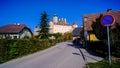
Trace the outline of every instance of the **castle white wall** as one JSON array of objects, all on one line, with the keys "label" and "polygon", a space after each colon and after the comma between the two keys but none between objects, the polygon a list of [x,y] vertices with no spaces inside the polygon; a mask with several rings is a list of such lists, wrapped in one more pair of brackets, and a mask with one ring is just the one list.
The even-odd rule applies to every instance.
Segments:
[{"label": "castle white wall", "polygon": [[62,33],[71,32],[72,30],[72,26],[64,25],[53,25],[53,29],[52,32],[55,33]]},{"label": "castle white wall", "polygon": [[[56,15],[53,17],[53,20],[50,20],[50,22],[49,22],[49,32],[50,34],[53,34],[53,33],[62,33],[63,34],[67,32],[72,32],[73,29],[79,26],[77,24],[73,24],[73,25],[67,24],[67,22],[66,22],[66,18],[65,19],[62,18],[62,20],[59,19],[58,21],[58,17]],[[40,28],[36,28],[34,29],[34,36],[37,36],[40,33],[36,31],[40,30]],[[64,23],[60,25],[60,23]],[[60,22],[60,21],[63,21],[63,22]],[[64,24],[64,25],[63,24]],[[67,25],[66,24],[67,24]]]},{"label": "castle white wall", "polygon": [[38,36],[39,34],[40,28],[34,28],[34,36]]}]

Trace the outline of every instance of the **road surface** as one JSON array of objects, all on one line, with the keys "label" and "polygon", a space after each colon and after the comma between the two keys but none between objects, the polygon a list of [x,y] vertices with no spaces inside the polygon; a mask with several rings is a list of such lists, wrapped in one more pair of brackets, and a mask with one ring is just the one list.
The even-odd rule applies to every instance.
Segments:
[{"label": "road surface", "polygon": [[[86,59],[82,51],[84,50],[79,50],[81,49],[71,43],[70,41],[67,42],[65,42],[59,43],[55,46],[43,51],[42,51],[32,54],[31,55],[16,59],[10,61],[2,64],[0,64],[0,68],[82,68],[84,67],[86,63]],[[86,57],[89,57],[89,55],[87,56],[86,54]]]}]

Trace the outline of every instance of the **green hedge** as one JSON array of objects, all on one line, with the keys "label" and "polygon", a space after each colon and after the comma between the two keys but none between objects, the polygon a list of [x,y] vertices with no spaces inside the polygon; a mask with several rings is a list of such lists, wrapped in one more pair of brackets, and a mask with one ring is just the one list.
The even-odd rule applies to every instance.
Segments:
[{"label": "green hedge", "polygon": [[12,59],[16,58],[29,54],[42,50],[50,47],[56,44],[57,43],[68,40],[71,40],[72,35],[70,34],[72,33],[67,33],[59,37],[56,38],[58,39],[47,40],[49,39],[39,39],[35,38],[27,39],[0,39],[0,63],[2,63]]},{"label": "green hedge", "polygon": [[56,41],[54,40],[47,40],[33,39],[1,39],[0,42],[0,63],[2,63],[15,58],[25,55],[33,53],[37,51],[39,51],[50,47],[56,44]]},{"label": "green hedge", "polygon": [[[106,41],[91,41],[89,42],[88,40],[87,44],[88,42],[88,48],[95,52],[96,52],[101,56],[105,57],[109,55],[107,55],[108,53],[108,46]],[[111,44],[111,52],[112,56],[120,57],[120,41],[117,41],[113,44]]]},{"label": "green hedge", "polygon": [[96,52],[101,56],[105,57],[107,52],[107,47],[104,43],[103,41],[91,41],[89,42],[88,40],[87,44],[88,42],[88,48],[95,52]]}]

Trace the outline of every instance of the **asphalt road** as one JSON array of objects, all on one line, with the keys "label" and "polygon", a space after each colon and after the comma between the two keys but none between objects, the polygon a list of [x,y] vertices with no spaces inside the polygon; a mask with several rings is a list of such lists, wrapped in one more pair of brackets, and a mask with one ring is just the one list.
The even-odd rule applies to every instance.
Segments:
[{"label": "asphalt road", "polygon": [[78,47],[74,45],[69,41],[70,42],[65,42],[59,43],[55,46],[46,50],[42,51],[32,54],[31,55],[16,59],[10,61],[3,64],[0,64],[0,68],[83,68],[85,64],[86,63],[85,58],[81,52],[82,51],[78,49],[80,48],[76,48]]}]

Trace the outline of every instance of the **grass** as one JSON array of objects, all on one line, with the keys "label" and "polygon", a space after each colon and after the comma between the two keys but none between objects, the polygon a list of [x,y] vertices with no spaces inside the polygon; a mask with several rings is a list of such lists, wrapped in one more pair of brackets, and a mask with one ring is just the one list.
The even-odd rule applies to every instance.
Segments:
[{"label": "grass", "polygon": [[104,61],[100,61],[95,63],[90,63],[86,64],[90,67],[88,68],[120,68],[120,62],[112,62],[112,64],[110,66],[109,63],[107,61],[103,60]]}]

